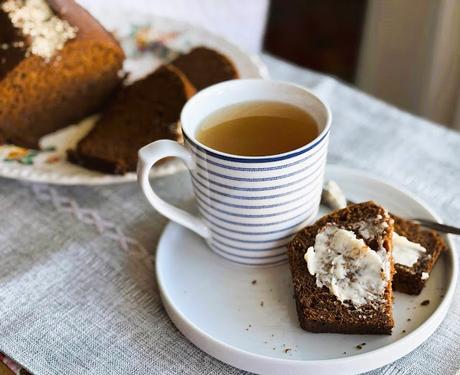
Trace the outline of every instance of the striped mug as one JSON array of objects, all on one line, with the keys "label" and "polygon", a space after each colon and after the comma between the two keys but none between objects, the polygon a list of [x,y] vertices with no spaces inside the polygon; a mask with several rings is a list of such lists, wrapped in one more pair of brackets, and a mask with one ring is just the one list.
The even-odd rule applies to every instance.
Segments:
[{"label": "striped mug", "polygon": [[[257,79],[243,79],[223,82],[202,90],[190,99],[183,109],[180,121],[186,145],[167,140],[159,140],[139,149],[138,182],[151,205],[163,215],[202,236],[214,252],[232,261],[249,265],[265,265],[281,263],[286,260],[286,245],[297,231],[314,220],[319,207],[327,151],[331,114],[326,104],[305,88],[289,83]],[[320,128],[316,139],[300,148],[282,154],[257,157],[231,155],[212,149],[196,140],[196,135],[202,121],[214,112],[229,106],[253,101],[274,101],[295,105],[312,115]],[[167,157],[179,157],[189,167],[200,216],[195,216],[169,204],[160,198],[152,189],[149,182],[149,171],[156,162]]]}]

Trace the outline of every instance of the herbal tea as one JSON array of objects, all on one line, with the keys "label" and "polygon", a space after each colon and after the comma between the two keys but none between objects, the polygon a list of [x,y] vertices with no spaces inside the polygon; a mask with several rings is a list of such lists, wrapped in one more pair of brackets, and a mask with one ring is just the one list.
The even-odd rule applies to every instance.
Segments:
[{"label": "herbal tea", "polygon": [[203,144],[218,151],[243,156],[261,156],[278,154],[294,150],[307,144],[317,137],[319,132],[316,121],[306,112],[295,106],[279,102],[251,102],[235,105],[216,111],[204,120],[197,133],[197,140]]}]

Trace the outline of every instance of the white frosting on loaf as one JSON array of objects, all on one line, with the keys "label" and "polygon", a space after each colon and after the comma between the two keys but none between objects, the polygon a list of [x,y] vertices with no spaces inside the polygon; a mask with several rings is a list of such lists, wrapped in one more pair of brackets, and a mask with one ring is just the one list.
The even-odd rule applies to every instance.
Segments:
[{"label": "white frosting on loaf", "polygon": [[1,4],[2,10],[7,13],[14,27],[19,28],[24,36],[30,38],[30,44],[28,48],[28,52],[42,57],[47,61],[51,59],[55,52],[62,49],[67,41],[76,37],[77,33],[77,28],[72,26],[66,21],[61,19],[55,15],[50,7],[45,0],[7,0]]}]

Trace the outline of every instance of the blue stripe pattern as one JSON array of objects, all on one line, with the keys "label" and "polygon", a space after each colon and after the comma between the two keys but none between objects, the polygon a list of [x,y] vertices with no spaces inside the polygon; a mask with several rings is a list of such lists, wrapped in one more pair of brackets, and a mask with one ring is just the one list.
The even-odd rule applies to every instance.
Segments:
[{"label": "blue stripe pattern", "polygon": [[[268,195],[253,197],[243,196],[239,196],[223,193],[220,191],[207,187],[193,176],[192,177],[192,184],[197,192],[198,191],[207,198],[216,202],[233,207],[237,208],[256,209],[279,207],[287,203],[293,201],[286,201],[282,203],[276,203],[269,205],[243,205],[231,204],[222,200],[213,197],[209,194],[215,193],[214,194],[225,197],[240,200],[264,200],[283,197],[292,196],[297,192],[302,191],[304,196],[310,195],[314,191],[315,185],[312,189],[309,183],[303,186],[297,188],[285,193],[272,195]],[[208,189],[209,193],[204,193],[200,188]]]},{"label": "blue stripe pattern", "polygon": [[[264,172],[283,169],[302,163],[309,159],[311,159],[313,155],[309,155],[305,157],[294,162],[289,163],[281,165],[270,167],[249,168],[245,167],[239,167],[231,165],[227,165],[222,163],[216,162],[209,158],[205,157],[195,150],[199,150],[193,144],[191,149],[196,158],[200,160],[204,161],[208,164],[216,166],[225,169],[246,172]],[[328,144],[324,143],[318,149],[318,151],[325,149]]]},{"label": "blue stripe pattern", "polygon": [[[267,255],[257,256],[253,254],[241,255],[238,257],[245,258],[256,260],[274,258],[274,257],[279,258],[284,255],[283,247],[280,247],[281,251],[281,252],[273,254],[274,255]],[[229,255],[231,255],[235,256],[235,254],[227,250],[222,248],[221,246],[213,244],[214,247],[216,248],[220,251]]]},{"label": "blue stripe pattern", "polygon": [[263,187],[243,187],[232,185],[228,185],[224,184],[208,179],[203,175],[199,172],[195,172],[195,176],[209,184],[213,185],[227,189],[238,191],[253,192],[265,191],[278,190],[295,185],[296,184],[305,181],[304,177],[298,179],[291,182],[279,185]]},{"label": "blue stripe pattern", "polygon": [[304,218],[294,224],[287,227],[284,227],[281,229],[269,231],[257,232],[250,231],[252,232],[234,230],[229,228],[228,226],[223,226],[219,225],[216,221],[211,220],[207,218],[208,223],[211,224],[211,231],[217,233],[221,233],[214,228],[218,228],[222,229],[227,232],[243,235],[256,236],[260,236],[260,235],[264,236],[282,232],[284,232],[291,229],[299,227],[302,224],[306,225],[306,219]]},{"label": "blue stripe pattern", "polygon": [[233,176],[229,174],[225,174],[216,172],[205,167],[197,163],[197,167],[202,170],[207,172],[207,173],[223,179],[226,179],[234,181],[249,182],[261,182],[274,181],[288,178],[299,174],[303,172],[311,170],[311,166],[307,166],[297,170],[291,172],[286,174],[268,177],[256,177],[250,178]]},{"label": "blue stripe pattern", "polygon": [[267,222],[265,221],[261,223],[253,223],[247,222],[243,223],[226,219],[218,216],[212,213],[202,206],[198,205],[200,211],[207,221],[209,221],[209,217],[213,217],[219,221],[225,223],[239,226],[244,227],[265,227],[269,226],[282,224],[293,220],[301,216],[297,214],[288,218],[282,220]]},{"label": "blue stripe pattern", "polygon": [[241,245],[239,246],[235,246],[219,239],[214,237],[210,242],[214,244],[217,243],[230,249],[233,249],[239,251],[249,251],[255,254],[255,253],[270,250],[282,249],[286,246],[289,241],[285,241],[281,244],[271,245],[273,246],[261,247],[263,248],[257,247],[255,248]]},{"label": "blue stripe pattern", "polygon": [[199,210],[210,230],[211,234],[209,245],[219,255],[240,264],[269,265],[286,262],[286,246],[297,230],[302,226],[313,221],[318,209],[327,151],[328,132],[325,132],[317,141],[306,147],[283,155],[272,157],[257,157],[247,158],[224,155],[208,150],[193,142],[185,135],[186,147],[191,150],[197,167],[192,172],[192,181]]},{"label": "blue stripe pattern", "polygon": [[242,211],[229,210],[225,210],[217,208],[210,203],[206,201],[197,194],[196,193],[196,198],[199,203],[203,204],[209,208],[223,214],[230,216],[244,218],[251,218],[253,219],[274,217],[286,214],[294,211],[303,207],[298,207],[294,209],[290,209],[273,213],[265,214],[251,214],[239,213]]},{"label": "blue stripe pattern", "polygon": [[263,163],[268,163],[286,160],[291,159],[297,156],[305,154],[314,149],[324,141],[328,139],[329,134],[329,130],[324,132],[319,139],[310,145],[299,150],[288,153],[284,155],[272,157],[253,157],[249,158],[229,156],[216,153],[210,150],[205,149],[191,140],[186,133],[182,133],[186,142],[186,143],[206,154],[217,159],[223,160],[234,163],[248,163],[252,164]]}]

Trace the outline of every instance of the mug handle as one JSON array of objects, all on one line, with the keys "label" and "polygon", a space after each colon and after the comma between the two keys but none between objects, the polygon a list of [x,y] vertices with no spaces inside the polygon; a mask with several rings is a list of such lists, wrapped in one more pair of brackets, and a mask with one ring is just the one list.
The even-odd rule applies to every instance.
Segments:
[{"label": "mug handle", "polygon": [[194,169],[196,165],[191,153],[182,145],[174,141],[168,140],[158,140],[141,148],[138,153],[139,158],[137,168],[137,180],[141,187],[144,194],[149,202],[159,213],[173,221],[191,230],[206,239],[210,238],[210,232],[204,220],[172,205],[166,202],[157,195],[153,190],[149,181],[149,174],[150,170],[155,163],[160,160],[167,157],[177,157],[184,161],[189,170]]}]

